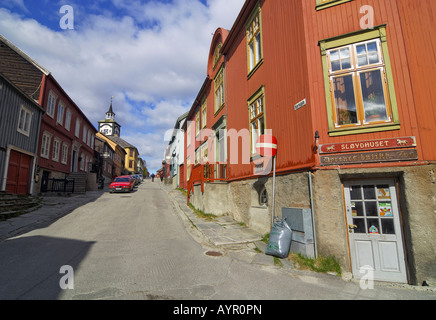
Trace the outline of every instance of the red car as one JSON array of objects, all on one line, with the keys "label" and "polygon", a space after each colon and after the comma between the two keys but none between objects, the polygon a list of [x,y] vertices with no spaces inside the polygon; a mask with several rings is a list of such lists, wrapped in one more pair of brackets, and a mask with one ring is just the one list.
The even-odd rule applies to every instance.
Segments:
[{"label": "red car", "polygon": [[109,185],[109,189],[110,193],[117,192],[131,192],[133,189],[135,185],[135,181],[129,176],[120,176],[115,178],[113,182]]}]

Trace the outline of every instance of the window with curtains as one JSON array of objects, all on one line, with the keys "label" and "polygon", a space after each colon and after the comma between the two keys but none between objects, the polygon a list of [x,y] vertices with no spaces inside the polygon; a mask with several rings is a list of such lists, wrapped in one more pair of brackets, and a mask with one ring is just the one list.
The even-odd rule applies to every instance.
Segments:
[{"label": "window with curtains", "polygon": [[385,26],[381,26],[373,30],[363,31],[320,41],[323,66],[329,132],[330,136],[393,130],[398,130],[400,126],[395,90],[389,56]]},{"label": "window with curtains", "polygon": [[381,51],[380,39],[376,39],[332,49],[327,52],[327,56],[329,61],[329,72],[335,128],[336,127],[349,126],[364,126],[382,122],[383,123],[392,122],[392,114],[389,102],[387,83],[385,68]]}]

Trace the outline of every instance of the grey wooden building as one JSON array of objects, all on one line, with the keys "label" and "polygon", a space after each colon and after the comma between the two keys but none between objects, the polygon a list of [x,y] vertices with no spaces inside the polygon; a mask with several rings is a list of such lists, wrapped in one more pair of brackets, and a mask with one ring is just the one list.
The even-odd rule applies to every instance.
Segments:
[{"label": "grey wooden building", "polygon": [[33,187],[35,171],[37,164],[37,157],[38,143],[41,121],[44,111],[37,102],[33,100],[20,89],[11,82],[7,77],[0,73],[0,191],[4,191],[15,194],[20,194],[25,195],[33,193]]}]

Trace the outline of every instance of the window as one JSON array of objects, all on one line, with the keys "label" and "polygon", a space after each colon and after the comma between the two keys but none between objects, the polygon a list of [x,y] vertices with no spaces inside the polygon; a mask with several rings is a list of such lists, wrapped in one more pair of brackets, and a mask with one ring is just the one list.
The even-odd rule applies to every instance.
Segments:
[{"label": "window", "polygon": [[261,13],[259,4],[257,8],[253,13],[246,27],[247,39],[248,64],[248,69],[249,75],[262,61],[263,56],[262,51],[261,26]]},{"label": "window", "polygon": [[132,149],[131,148],[129,153],[130,157],[134,157],[134,150]]},{"label": "window", "polygon": [[205,141],[200,147],[200,160],[202,164],[204,164],[208,163],[208,141]]},{"label": "window", "polygon": [[200,111],[198,110],[195,115],[195,135],[198,136],[200,132]]},{"label": "window", "polygon": [[19,114],[18,126],[17,131],[27,136],[29,136],[30,132],[30,128],[31,124],[32,114],[30,110],[23,106],[21,106]]},{"label": "window", "polygon": [[207,101],[205,97],[204,99],[201,106],[201,128],[206,128],[207,124]]},{"label": "window", "polygon": [[81,155],[81,159],[79,159],[80,161],[80,170],[84,171],[85,159],[85,155],[83,152]]},{"label": "window", "polygon": [[53,147],[52,160],[58,162],[59,160],[60,142],[60,140],[56,138],[55,138],[53,142]]},{"label": "window", "polygon": [[[321,42],[326,93],[326,97],[329,126],[329,132],[330,136],[356,133],[398,129],[399,125],[395,94],[386,43],[382,41],[380,34],[385,34],[382,27],[381,29],[341,39],[335,39],[331,41]],[[374,34],[380,36],[374,38]]]},{"label": "window", "polygon": [[265,132],[265,125],[264,102],[264,86],[251,97],[248,102],[250,123],[251,147],[251,153],[252,155],[256,153],[256,149],[255,145],[257,140],[259,136],[263,135]]},{"label": "window", "polygon": [[81,122],[79,118],[76,118],[75,134],[76,137],[79,138],[80,130],[80,126]]},{"label": "window", "polygon": [[222,43],[219,43],[216,47],[214,54],[213,61],[213,67],[215,68],[221,57],[222,56],[220,51],[222,47]]},{"label": "window", "polygon": [[320,10],[334,6],[347,2],[351,1],[353,0],[316,0],[316,9],[319,10]]},{"label": "window", "polygon": [[69,146],[67,144],[63,143],[62,148],[62,152],[61,163],[63,164],[67,164],[68,156]]},{"label": "window", "polygon": [[42,137],[41,146],[41,157],[48,159],[49,157],[49,153],[51,141],[51,135],[46,132],[44,132]]},{"label": "window", "polygon": [[187,173],[186,180],[189,181],[191,177],[191,160],[190,156],[188,156],[186,162],[187,167],[186,170]]},{"label": "window", "polygon": [[70,131],[71,123],[72,114],[71,110],[67,109],[66,111],[65,124],[65,129],[69,131]]},{"label": "window", "polygon": [[60,101],[58,106],[57,121],[60,125],[63,125],[64,112],[65,108],[65,104],[61,101]]},{"label": "window", "polygon": [[191,143],[191,138],[192,140],[191,133],[191,121],[188,121],[187,126],[187,147],[190,147]]},{"label": "window", "polygon": [[82,139],[83,142],[86,143],[87,135],[87,127],[85,126],[83,126]]},{"label": "window", "polygon": [[263,206],[267,206],[268,204],[268,195],[267,191],[265,187],[263,187],[259,193],[259,205]]},{"label": "window", "polygon": [[133,168],[133,160],[129,160],[129,168]]},{"label": "window", "polygon": [[54,114],[57,97],[51,90],[49,93],[49,95],[47,105],[46,113],[52,118],[54,118]]},{"label": "window", "polygon": [[215,113],[217,113],[224,106],[225,102],[224,81],[224,68],[222,68],[218,73],[214,80],[215,104]]}]

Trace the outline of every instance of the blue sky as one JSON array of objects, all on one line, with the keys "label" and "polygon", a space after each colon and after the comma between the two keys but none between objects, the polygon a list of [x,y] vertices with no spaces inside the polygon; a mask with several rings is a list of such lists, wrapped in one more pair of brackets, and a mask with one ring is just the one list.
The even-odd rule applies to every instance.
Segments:
[{"label": "blue sky", "polygon": [[[93,1],[73,0],[0,0],[0,33],[52,73],[57,80],[97,128],[97,122],[103,119],[113,96],[113,106],[117,121],[122,126],[121,137],[137,147],[149,170],[154,172],[160,167],[168,141],[164,140],[165,132],[173,129],[176,119],[190,108],[206,76],[207,60],[213,33],[220,27],[230,29],[236,18],[245,0],[100,0]],[[71,6],[74,20],[73,29],[61,28],[60,22],[68,13],[59,11],[63,5]]]}]

